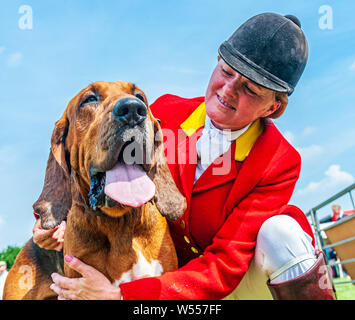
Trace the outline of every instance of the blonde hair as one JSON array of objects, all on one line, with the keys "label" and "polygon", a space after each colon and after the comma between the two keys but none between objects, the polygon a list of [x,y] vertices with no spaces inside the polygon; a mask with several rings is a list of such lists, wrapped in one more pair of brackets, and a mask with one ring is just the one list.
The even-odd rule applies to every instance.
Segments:
[{"label": "blonde hair", "polygon": [[281,102],[281,106],[274,112],[267,117],[270,118],[275,119],[280,117],[284,112],[287,106],[288,102],[288,95],[287,93],[283,93],[277,92],[274,91],[274,97],[276,102]]}]

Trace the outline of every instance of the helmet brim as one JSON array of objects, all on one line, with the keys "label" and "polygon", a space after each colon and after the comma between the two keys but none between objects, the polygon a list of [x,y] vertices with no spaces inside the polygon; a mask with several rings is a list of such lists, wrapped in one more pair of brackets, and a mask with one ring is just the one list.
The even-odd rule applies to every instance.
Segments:
[{"label": "helmet brim", "polygon": [[293,90],[288,84],[257,65],[237,51],[230,46],[228,42],[224,41],[221,45],[218,50],[220,57],[233,69],[248,79],[265,88],[278,92],[283,93],[292,94]]}]

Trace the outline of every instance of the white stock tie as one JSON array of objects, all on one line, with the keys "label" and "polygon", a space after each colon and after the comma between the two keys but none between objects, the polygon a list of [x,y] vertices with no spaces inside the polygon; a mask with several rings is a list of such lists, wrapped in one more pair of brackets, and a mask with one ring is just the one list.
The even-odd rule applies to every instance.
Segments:
[{"label": "white stock tie", "polygon": [[232,142],[238,138],[241,135],[249,128],[250,124],[243,128],[239,130],[234,131],[228,130],[221,130],[215,127],[212,122],[210,118],[206,114],[205,126],[199,139],[196,144],[196,148],[198,157],[195,178],[195,183],[205,170],[221,155],[228,151],[230,147]]}]

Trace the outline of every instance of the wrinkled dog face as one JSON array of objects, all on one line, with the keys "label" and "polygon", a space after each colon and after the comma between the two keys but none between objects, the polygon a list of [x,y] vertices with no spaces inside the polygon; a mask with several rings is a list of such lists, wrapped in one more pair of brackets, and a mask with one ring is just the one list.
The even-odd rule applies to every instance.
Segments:
[{"label": "wrinkled dog face", "polygon": [[[143,92],[132,84],[122,82],[109,85],[100,83],[95,83],[79,94],[68,116],[74,126],[69,129],[67,142],[76,141],[69,146],[71,157],[71,165],[74,170],[80,173],[80,177],[90,186],[89,199],[91,207],[95,210],[101,208],[108,213],[113,212],[107,209],[116,206],[117,202],[123,205],[134,205],[134,194],[120,194],[124,192],[136,192],[132,190],[120,190],[132,187],[130,183],[131,175],[138,174],[145,175],[143,168],[148,172],[149,166],[143,161],[144,151],[148,145],[152,146],[151,140],[154,139],[153,119],[148,116],[147,101]],[[112,193],[104,189],[110,189],[107,183],[110,178]],[[112,194],[112,198],[106,194]]]},{"label": "wrinkled dog face", "polygon": [[[95,82],[83,90],[74,98],[70,102],[62,117],[56,124],[51,141],[52,146],[51,150],[57,163],[63,171],[63,176],[67,178],[65,183],[74,184],[92,210],[100,210],[109,216],[116,217],[120,216],[126,212],[132,207],[139,207],[148,201],[154,199],[159,210],[170,219],[176,219],[181,216],[185,208],[185,200],[175,186],[165,160],[162,141],[162,135],[159,125],[150,112],[145,94],[133,84],[126,82]],[[50,181],[44,185],[51,185],[58,184],[58,181]]]}]

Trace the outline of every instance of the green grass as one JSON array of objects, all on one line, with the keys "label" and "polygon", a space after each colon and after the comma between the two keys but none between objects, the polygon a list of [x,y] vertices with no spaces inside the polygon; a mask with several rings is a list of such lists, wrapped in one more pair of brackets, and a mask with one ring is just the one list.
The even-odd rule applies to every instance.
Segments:
[{"label": "green grass", "polygon": [[339,284],[336,283],[339,282],[344,281],[348,281],[351,279],[347,278],[335,278],[333,279],[336,291],[337,299],[340,300],[355,300],[355,285],[351,283]]}]

